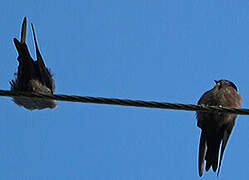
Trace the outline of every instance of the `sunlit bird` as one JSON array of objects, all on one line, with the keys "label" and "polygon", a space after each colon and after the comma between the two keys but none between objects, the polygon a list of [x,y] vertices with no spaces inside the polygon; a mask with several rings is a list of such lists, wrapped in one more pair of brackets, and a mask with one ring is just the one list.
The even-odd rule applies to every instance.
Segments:
[{"label": "sunlit bird", "polygon": [[[17,59],[19,63],[18,68],[15,79],[10,81],[11,91],[16,92],[20,91],[25,92],[31,92],[45,94],[53,94],[55,88],[54,81],[50,72],[46,67],[43,60],[38,47],[34,29],[33,24],[31,24],[34,39],[37,61],[33,60],[29,52],[26,42],[26,29],[27,25],[26,21],[27,21],[25,16],[24,18],[21,30],[21,40],[19,41],[15,38],[13,39],[16,48],[18,52],[18,57]],[[35,98],[23,97],[13,97],[13,101],[18,105],[22,106],[30,110],[38,109],[51,108],[51,109],[56,107],[56,103],[55,100]]]},{"label": "sunlit bird", "polygon": [[[220,168],[224,151],[230,135],[232,131],[237,116],[236,114],[217,112],[211,112],[213,113],[207,112],[197,111],[197,125],[201,128],[201,132],[199,148],[199,158],[198,162],[199,170],[199,176],[202,176],[204,167],[204,162],[206,159],[206,166],[205,168],[207,172],[211,166],[215,173],[218,167],[217,177],[219,174]],[[217,106],[227,107],[240,108],[242,100],[241,96],[238,93],[235,84],[227,80],[218,80],[220,81],[215,81],[216,85],[212,89],[208,91],[203,94],[198,102],[198,105],[202,105]],[[220,150],[220,156],[218,155]],[[219,165],[218,162],[218,157],[219,159]],[[221,144],[221,151],[220,149]]]}]

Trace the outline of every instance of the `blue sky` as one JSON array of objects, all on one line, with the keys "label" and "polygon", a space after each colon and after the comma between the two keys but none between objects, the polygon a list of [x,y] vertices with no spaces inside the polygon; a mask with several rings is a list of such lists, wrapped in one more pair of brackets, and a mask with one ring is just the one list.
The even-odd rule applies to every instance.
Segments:
[{"label": "blue sky", "polygon": [[[10,89],[9,83],[17,69],[17,54],[12,39],[19,36],[21,24],[24,16],[28,18],[28,29],[27,40],[30,51],[34,55],[34,46],[31,35],[30,22],[34,24],[40,50],[47,66],[52,69],[56,85],[55,93],[148,100],[185,103],[196,103],[203,93],[214,86],[214,80],[225,79],[231,80],[236,84],[243,99],[243,108],[248,107],[249,82],[248,77],[249,55],[249,3],[245,1],[219,0],[202,1],[198,0],[118,0],[100,0],[82,1],[56,0],[30,1],[6,0],[0,2],[0,46],[1,56],[0,73],[0,89]],[[196,127],[195,112],[102,105],[58,102],[58,107],[53,110],[29,111],[16,105],[8,97],[1,97],[0,108],[0,179],[34,179],[59,180],[74,179],[105,180],[199,179],[197,168],[197,158],[200,130]],[[225,152],[219,179],[248,179],[249,153],[249,116],[239,116]],[[217,174],[210,171],[204,174],[203,179],[215,179]]]}]

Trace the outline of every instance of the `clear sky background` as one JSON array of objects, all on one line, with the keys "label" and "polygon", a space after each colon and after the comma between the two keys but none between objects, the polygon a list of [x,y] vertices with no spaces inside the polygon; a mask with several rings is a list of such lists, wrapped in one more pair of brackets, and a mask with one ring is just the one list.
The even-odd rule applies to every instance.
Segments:
[{"label": "clear sky background", "polygon": [[[27,43],[34,57],[34,46],[31,33],[30,22],[34,24],[40,50],[47,66],[52,69],[56,85],[55,93],[88,96],[96,96],[185,103],[196,103],[202,94],[215,85],[213,80],[226,79],[233,81],[237,86],[243,98],[243,107],[248,109],[249,89],[248,69],[249,65],[249,2],[240,0],[211,0],[207,1],[195,0],[87,0],[80,1],[62,0],[47,0],[39,1],[1,0],[0,5],[0,49],[1,55],[0,74],[0,89],[10,89],[9,81],[14,78],[14,74],[17,70],[17,54],[12,39],[20,36],[20,30],[23,17],[27,16],[28,24]],[[11,180],[17,179],[56,180],[80,179],[89,180],[141,180],[182,179],[199,179],[197,168],[197,159],[200,131],[197,127],[194,112],[89,104],[58,102],[58,107],[53,110],[48,109],[30,111],[16,105],[8,97],[0,97],[0,179]],[[226,149],[219,179],[249,179],[249,116],[239,116]],[[211,171],[204,173],[203,179],[216,179],[216,174]]]}]

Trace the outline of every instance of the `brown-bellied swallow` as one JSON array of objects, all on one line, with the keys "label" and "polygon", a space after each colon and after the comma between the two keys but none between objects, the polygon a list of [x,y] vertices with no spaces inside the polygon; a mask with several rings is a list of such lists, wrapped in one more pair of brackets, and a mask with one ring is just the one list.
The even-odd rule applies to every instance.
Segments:
[{"label": "brown-bellied swallow", "polygon": [[[199,148],[199,161],[198,159],[199,176],[202,176],[204,167],[204,162],[206,159],[206,166],[205,168],[207,172],[210,168],[212,166],[213,171],[216,172],[218,166],[217,177],[219,174],[223,154],[230,135],[232,131],[237,116],[236,114],[217,112],[211,112],[213,113],[207,112],[197,111],[196,116],[197,114],[197,127],[201,128],[201,132]],[[237,93],[237,88],[234,83],[227,80],[218,80],[220,81],[215,81],[216,85],[212,89],[208,91],[203,94],[198,102],[198,105],[218,106],[227,107],[240,108],[242,99],[238,92]],[[222,141],[220,154],[219,156],[220,145]],[[219,159],[219,165],[218,162],[218,157]]]},{"label": "brown-bellied swallow", "polygon": [[[54,81],[50,72],[46,67],[39,51],[35,34],[33,24],[31,24],[34,39],[37,61],[33,60],[29,52],[26,42],[26,31],[27,23],[26,16],[24,18],[21,30],[21,39],[19,42],[15,37],[13,40],[16,48],[18,52],[18,57],[17,59],[19,63],[18,68],[15,79],[10,81],[11,91],[16,92],[20,91],[25,92],[31,92],[45,94],[53,94],[55,88]],[[56,103],[55,100],[47,99],[34,98],[24,97],[13,97],[13,101],[18,105],[22,106],[30,110],[38,109],[51,108],[51,109],[56,107]]]}]

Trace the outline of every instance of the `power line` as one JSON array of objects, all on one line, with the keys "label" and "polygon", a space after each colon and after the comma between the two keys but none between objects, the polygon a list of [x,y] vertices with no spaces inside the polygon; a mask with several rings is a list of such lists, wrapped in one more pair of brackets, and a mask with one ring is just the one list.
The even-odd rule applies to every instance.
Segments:
[{"label": "power line", "polygon": [[0,90],[0,96],[17,97],[23,96],[24,97],[41,98],[57,100],[62,101],[78,102],[85,103],[109,104],[112,105],[131,106],[142,107],[152,108],[171,109],[178,110],[195,111],[218,112],[224,112],[238,114],[245,115],[249,115],[249,109],[239,108],[232,108],[213,106],[196,105],[192,104],[171,103],[165,102],[146,101],[138,100],[123,99],[111,98],[98,97],[80,96],[73,95],[55,94],[51,95],[34,93],[26,92],[15,92],[4,90]]}]

